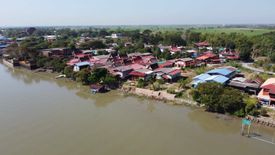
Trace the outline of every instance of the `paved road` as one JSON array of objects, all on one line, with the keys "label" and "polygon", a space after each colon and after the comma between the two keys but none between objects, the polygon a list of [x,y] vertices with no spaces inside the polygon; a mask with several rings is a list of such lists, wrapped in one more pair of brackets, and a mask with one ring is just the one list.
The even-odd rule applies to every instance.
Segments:
[{"label": "paved road", "polygon": [[275,75],[275,73],[273,72],[268,71],[264,71],[263,69],[252,67],[252,64],[254,63],[241,63],[242,67],[243,67],[250,70],[255,71],[253,72],[264,73],[274,75]]}]

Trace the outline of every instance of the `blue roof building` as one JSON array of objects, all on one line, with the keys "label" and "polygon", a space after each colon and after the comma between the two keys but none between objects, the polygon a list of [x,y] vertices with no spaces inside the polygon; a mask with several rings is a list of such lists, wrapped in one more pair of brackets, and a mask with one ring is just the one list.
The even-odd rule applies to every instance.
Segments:
[{"label": "blue roof building", "polygon": [[202,74],[200,75],[199,75],[193,78],[192,87],[196,88],[200,83],[212,82],[216,82],[222,84],[226,84],[229,80],[229,78],[222,75],[214,75],[206,74]]},{"label": "blue roof building", "polygon": [[74,69],[72,69],[76,72],[80,71],[81,69],[86,68],[93,66],[90,62],[78,62],[80,63],[77,63],[74,65]]},{"label": "blue roof building", "polygon": [[206,73],[210,75],[221,75],[226,77],[231,78],[236,74],[237,70],[234,68],[216,68],[218,69],[214,69],[207,72]]}]

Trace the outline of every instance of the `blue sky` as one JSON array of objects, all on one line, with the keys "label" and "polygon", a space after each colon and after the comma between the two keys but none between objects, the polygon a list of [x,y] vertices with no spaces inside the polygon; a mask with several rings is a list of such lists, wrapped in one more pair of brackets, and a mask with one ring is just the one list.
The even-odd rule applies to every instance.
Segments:
[{"label": "blue sky", "polygon": [[0,0],[0,26],[47,26],[70,25],[152,25],[163,24],[167,25],[174,24],[275,24],[275,0]]}]

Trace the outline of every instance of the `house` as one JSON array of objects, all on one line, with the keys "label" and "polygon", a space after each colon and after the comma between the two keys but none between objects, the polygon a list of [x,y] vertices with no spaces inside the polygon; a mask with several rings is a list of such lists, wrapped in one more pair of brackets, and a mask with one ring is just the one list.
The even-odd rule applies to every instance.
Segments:
[{"label": "house", "polygon": [[263,104],[270,106],[275,106],[275,78],[271,78],[267,80],[261,85],[261,90],[258,95],[257,98],[258,96],[259,101]]},{"label": "house", "polygon": [[200,49],[209,47],[211,45],[206,41],[202,42],[200,42],[193,44],[196,46],[194,47],[200,48]]},{"label": "house", "polygon": [[190,58],[183,58],[181,59],[177,59],[175,62],[175,66],[180,68],[193,67],[197,64],[196,63],[194,59]]},{"label": "house", "polygon": [[93,66],[92,65],[90,62],[81,62],[74,64],[74,66],[73,71],[76,72],[77,72],[85,68],[89,68]]},{"label": "house", "polygon": [[112,34],[110,35],[112,36],[106,36],[106,38],[116,39],[121,38],[121,34],[118,34],[114,33]]},{"label": "house", "polygon": [[189,57],[196,58],[198,55],[198,51],[194,49],[190,49],[192,50],[188,50],[186,51]]},{"label": "house", "polygon": [[121,67],[116,67],[112,69],[111,73],[113,73],[113,75],[118,76],[122,79],[125,79],[129,77],[131,72],[133,71],[132,67],[128,66],[119,66]]},{"label": "house", "polygon": [[93,94],[98,93],[102,93],[106,92],[106,89],[104,85],[97,84],[94,84],[90,85],[90,87],[91,93],[95,93]]},{"label": "house", "polygon": [[208,71],[209,72],[205,72],[210,75],[221,75],[231,79],[232,78],[236,75],[238,71],[237,70],[236,68],[232,67],[220,67],[222,68],[218,68]]},{"label": "house", "polygon": [[158,46],[161,52],[168,51],[170,51],[171,47],[172,46],[164,46],[162,44],[158,45]]},{"label": "house", "polygon": [[211,52],[206,52],[196,58],[197,61],[203,62],[207,63],[212,64],[220,63],[221,62],[218,55],[215,54]]},{"label": "house", "polygon": [[67,48],[53,48],[49,49],[46,49],[40,50],[41,54],[46,57],[67,57],[72,56],[73,52],[73,51]]},{"label": "house", "polygon": [[211,75],[206,73],[204,74],[199,75],[195,77],[194,76],[192,83],[191,82],[192,86],[192,87],[196,88],[200,83],[215,82],[225,85],[226,85],[226,84],[230,79],[222,75]]},{"label": "house", "polygon": [[226,50],[221,51],[219,55],[220,58],[225,62],[229,60],[229,61],[232,60],[239,60],[240,58],[239,53],[234,50],[224,49]]},{"label": "house", "polygon": [[171,47],[170,52],[172,55],[178,53],[182,52],[183,48],[184,47]]},{"label": "house", "polygon": [[139,69],[135,70],[131,72],[130,73],[131,77],[132,75],[132,79],[141,79],[139,78],[146,80],[144,81],[151,79],[149,78],[153,77],[153,73],[155,73],[151,70],[147,69]]},{"label": "house", "polygon": [[167,60],[169,61],[164,61],[158,62],[158,67],[161,68],[169,68],[174,67],[174,63],[175,65],[174,61],[171,61]]},{"label": "house", "polygon": [[236,77],[232,79],[228,84],[228,86],[241,90],[248,93],[256,95],[259,92],[261,84],[262,84],[262,81],[259,79],[253,80],[249,80],[243,77]]},{"label": "house", "polygon": [[44,39],[49,42],[53,42],[57,40],[57,36],[55,35],[46,35],[48,36],[44,36]]},{"label": "house", "polygon": [[163,79],[167,81],[172,82],[177,80],[181,77],[181,73],[182,73],[180,69],[166,68],[159,68],[154,71],[154,72],[156,76],[156,79]]}]

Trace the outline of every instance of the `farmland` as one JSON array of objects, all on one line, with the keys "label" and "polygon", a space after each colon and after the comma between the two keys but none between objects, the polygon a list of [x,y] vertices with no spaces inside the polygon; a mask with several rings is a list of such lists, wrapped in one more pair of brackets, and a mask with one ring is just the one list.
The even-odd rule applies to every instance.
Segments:
[{"label": "farmland", "polygon": [[261,29],[245,28],[197,28],[199,29],[194,29],[192,30],[196,32],[207,33],[240,33],[244,34],[248,36],[252,36],[261,35],[266,33],[273,32],[275,31],[275,29]]}]

